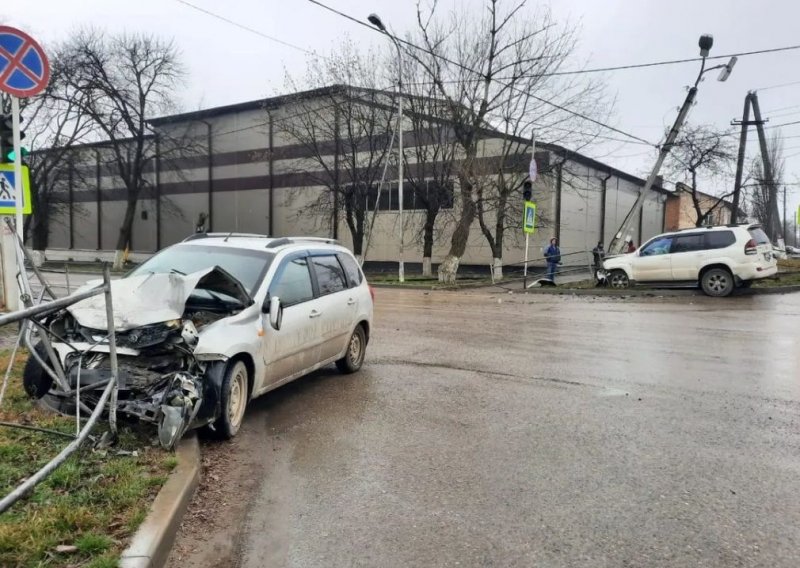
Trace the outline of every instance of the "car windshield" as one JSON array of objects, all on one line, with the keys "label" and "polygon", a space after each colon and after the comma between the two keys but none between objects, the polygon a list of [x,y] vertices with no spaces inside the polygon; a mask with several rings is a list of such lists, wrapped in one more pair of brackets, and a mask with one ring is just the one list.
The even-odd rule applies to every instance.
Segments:
[{"label": "car windshield", "polygon": [[249,250],[226,247],[201,246],[196,245],[177,245],[168,248],[149,259],[128,275],[130,276],[143,275],[153,273],[161,273],[176,272],[183,275],[218,266],[230,274],[239,281],[251,296],[255,294],[262,280],[274,257],[273,253],[266,251]]}]

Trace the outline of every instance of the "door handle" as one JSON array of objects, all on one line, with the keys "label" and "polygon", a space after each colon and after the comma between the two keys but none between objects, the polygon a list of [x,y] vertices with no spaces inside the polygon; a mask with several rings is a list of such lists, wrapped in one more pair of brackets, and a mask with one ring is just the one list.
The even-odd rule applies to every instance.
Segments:
[{"label": "door handle", "polygon": [[346,304],[351,306],[356,304],[356,302],[353,298],[349,298]]},{"label": "door handle", "polygon": [[317,310],[312,310],[309,315],[310,320],[311,319],[316,318],[322,315],[320,311],[319,313]]}]

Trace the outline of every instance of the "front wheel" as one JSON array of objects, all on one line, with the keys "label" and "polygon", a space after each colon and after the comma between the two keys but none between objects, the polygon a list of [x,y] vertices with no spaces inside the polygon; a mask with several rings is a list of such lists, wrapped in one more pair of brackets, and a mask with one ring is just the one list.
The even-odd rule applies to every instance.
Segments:
[{"label": "front wheel", "polygon": [[336,361],[336,365],[340,372],[347,374],[356,373],[361,367],[365,358],[366,342],[366,334],[362,325],[358,325],[352,334],[344,357]]},{"label": "front wheel", "polygon": [[248,369],[243,361],[236,361],[226,369],[222,384],[221,395],[221,414],[214,424],[214,431],[224,439],[230,439],[238,433],[242,423],[248,399]]},{"label": "front wheel", "polygon": [[701,281],[701,286],[704,293],[713,297],[725,297],[732,293],[734,289],[734,280],[732,275],[728,270],[721,268],[712,268],[703,274]]},{"label": "front wheel", "polygon": [[627,275],[623,270],[618,269],[611,272],[609,278],[609,282],[612,288],[621,289],[627,289],[630,285],[630,281]]}]

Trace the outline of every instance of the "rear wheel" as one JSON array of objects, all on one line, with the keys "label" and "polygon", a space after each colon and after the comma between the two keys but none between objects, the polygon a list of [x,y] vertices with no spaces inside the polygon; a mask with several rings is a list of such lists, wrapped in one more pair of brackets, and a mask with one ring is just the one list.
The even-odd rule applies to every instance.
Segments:
[{"label": "rear wheel", "polygon": [[626,273],[623,270],[617,269],[616,270],[612,270],[609,276],[609,282],[612,288],[621,289],[627,289],[630,285],[630,281]]},{"label": "rear wheel", "polygon": [[701,281],[701,286],[704,293],[710,296],[717,297],[722,297],[727,296],[733,292],[735,286],[733,276],[728,270],[721,268],[712,268],[703,274]]},{"label": "rear wheel", "polygon": [[222,384],[221,395],[221,415],[214,424],[214,431],[222,438],[229,439],[235,436],[241,427],[248,399],[248,369],[243,361],[237,361],[227,368]]},{"label": "rear wheel", "polygon": [[355,373],[360,369],[364,361],[366,345],[366,334],[362,325],[358,325],[351,336],[345,356],[335,363],[340,372],[347,374]]}]

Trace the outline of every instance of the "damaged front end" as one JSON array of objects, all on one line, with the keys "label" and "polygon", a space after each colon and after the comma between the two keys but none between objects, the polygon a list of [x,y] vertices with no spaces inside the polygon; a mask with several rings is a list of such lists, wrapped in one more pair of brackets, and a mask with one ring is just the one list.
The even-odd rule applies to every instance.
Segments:
[{"label": "damaged front end", "polygon": [[[115,339],[118,364],[118,393],[117,412],[120,416],[157,425],[160,445],[171,449],[188,429],[214,423],[220,412],[220,393],[225,361],[198,360],[195,351],[204,329],[222,319],[234,316],[253,303],[252,299],[237,280],[219,267],[188,275],[173,272],[130,277],[113,282]],[[70,391],[65,392],[56,385],[34,357],[30,358],[23,375],[26,391],[60,413],[71,414],[78,408],[93,408],[99,401],[102,391],[111,379],[110,347],[103,302],[91,297],[54,315],[46,322],[51,336],[60,338],[52,343],[62,367]],[[45,360],[43,349],[39,354]]]}]

